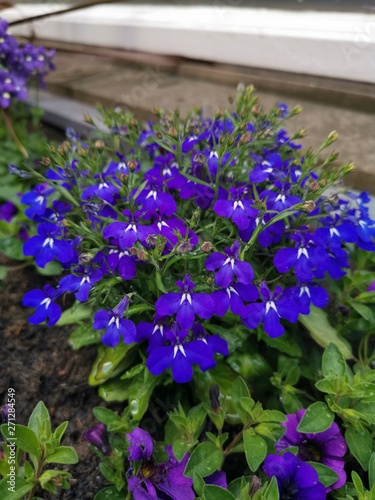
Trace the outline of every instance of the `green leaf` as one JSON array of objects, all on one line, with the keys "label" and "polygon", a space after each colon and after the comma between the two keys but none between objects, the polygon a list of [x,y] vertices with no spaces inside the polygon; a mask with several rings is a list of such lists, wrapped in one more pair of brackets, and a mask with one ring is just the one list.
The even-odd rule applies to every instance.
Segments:
[{"label": "green leaf", "polygon": [[223,452],[216,447],[212,442],[202,442],[193,451],[186,466],[184,474],[191,479],[196,471],[201,477],[206,477],[220,469],[223,459]]},{"label": "green leaf", "polygon": [[101,384],[110,378],[127,368],[133,360],[135,353],[132,349],[134,345],[130,344],[119,343],[114,349],[100,345],[98,349],[97,357],[93,365],[89,378],[89,385],[95,386]]},{"label": "green leaf", "polygon": [[23,477],[16,476],[15,479],[14,492],[13,489],[13,484],[8,483],[9,477],[4,477],[0,482],[0,496],[1,500],[19,500],[23,498],[28,492],[32,490],[33,486],[33,483],[27,482]]},{"label": "green leaf", "polygon": [[205,482],[203,478],[196,472],[194,472],[193,477],[193,486],[196,494],[200,496],[203,494],[203,489],[205,485]]},{"label": "green leaf", "polygon": [[321,309],[311,306],[309,315],[300,315],[299,320],[307,329],[315,341],[322,347],[327,347],[329,343],[335,344],[345,359],[352,359],[352,353],[350,345],[347,341],[340,337],[336,329],[333,328],[329,322],[326,313]]},{"label": "green leaf", "polygon": [[371,291],[373,292],[364,292],[355,297],[355,301],[357,302],[364,303],[369,303],[374,304],[375,302],[375,291]]},{"label": "green leaf", "polygon": [[196,443],[191,443],[187,441],[182,439],[177,439],[173,444],[173,453],[177,460],[181,461],[185,455],[195,444]]},{"label": "green leaf", "polygon": [[53,493],[57,493],[56,485],[60,485],[63,481],[71,477],[71,474],[64,471],[58,470],[47,470],[40,476],[39,481],[42,488],[52,492]]},{"label": "green leaf", "polygon": [[73,464],[78,463],[78,457],[75,451],[72,447],[66,446],[60,446],[50,455],[49,455],[45,461],[47,463]]},{"label": "green leaf", "polygon": [[29,419],[28,423],[28,427],[35,432],[40,441],[43,437],[43,441],[48,441],[51,436],[51,422],[49,413],[47,408],[41,400],[36,406],[33,411]]},{"label": "green leaf", "polygon": [[155,277],[155,281],[158,288],[163,294],[167,294],[168,292],[164,285],[161,277],[160,272],[156,272]]},{"label": "green leaf", "polygon": [[122,428],[125,432],[124,425],[125,425],[120,416],[111,410],[107,408],[103,407],[94,407],[93,412],[94,416],[101,422],[105,424],[109,431],[113,431],[118,430],[119,432]]},{"label": "green leaf", "polygon": [[309,406],[306,411],[297,428],[298,432],[305,433],[313,433],[322,432],[328,429],[331,425],[334,419],[334,415],[329,409],[325,403],[321,402],[316,402]]},{"label": "green leaf", "polygon": [[276,476],[273,476],[270,482],[265,491],[264,496],[262,496],[262,499],[269,500],[279,500],[280,498]]},{"label": "green leaf", "polygon": [[236,498],[227,490],[223,488],[216,485],[205,485],[203,488],[203,498],[206,500],[236,500]]},{"label": "green leaf", "polygon": [[69,337],[69,342],[74,350],[78,350],[83,347],[88,345],[95,344],[100,342],[101,334],[98,330],[94,330],[91,323],[83,323],[73,330]]},{"label": "green leaf", "polygon": [[16,443],[17,447],[35,457],[39,459],[41,456],[41,449],[39,443],[38,438],[35,432],[27,427],[19,424],[15,424],[15,432],[14,434],[7,424],[3,424],[1,427],[1,431],[4,437],[12,442],[16,438]]},{"label": "green leaf", "polygon": [[64,421],[66,422],[61,423],[56,429],[53,434],[53,436],[55,443],[57,446],[59,445],[64,434],[68,426],[69,422],[68,421]]},{"label": "green leaf", "polygon": [[351,477],[357,492],[363,494],[364,494],[364,487],[361,479],[357,472],[353,471],[352,470]]},{"label": "green leaf", "polygon": [[362,317],[367,321],[371,320],[373,316],[371,308],[361,303],[356,302],[355,300],[350,300],[352,301],[349,301],[350,306]]},{"label": "green leaf", "polygon": [[371,402],[361,401],[355,406],[355,410],[359,413],[361,413],[366,420],[371,424],[375,424],[375,402]]},{"label": "green leaf", "polygon": [[262,437],[255,434],[253,429],[246,429],[243,433],[243,439],[245,450],[245,454],[246,460],[251,471],[255,472],[264,460],[267,454],[267,447],[266,443]]},{"label": "green leaf", "polygon": [[246,424],[249,420],[249,408],[244,406],[241,402],[242,399],[250,400],[253,401],[250,396],[250,392],[248,387],[246,383],[242,377],[238,377],[235,381],[233,385],[231,393],[232,397],[233,404],[235,408],[241,419],[242,423]]},{"label": "green leaf", "polygon": [[23,243],[19,240],[14,237],[7,238],[0,238],[0,253],[2,253],[6,256],[12,259],[21,261],[27,259],[23,253]]},{"label": "green leaf", "polygon": [[108,487],[101,490],[95,495],[94,500],[124,500],[126,497],[126,491],[120,490],[122,491],[119,491],[113,486],[109,487]]},{"label": "green leaf", "polygon": [[39,274],[43,276],[57,276],[62,274],[62,267],[60,263],[56,261],[51,261],[43,268],[40,267],[36,265],[35,266]]},{"label": "green leaf", "polygon": [[360,464],[362,466],[363,470],[367,471],[372,452],[372,438],[370,433],[365,429],[361,430],[357,430],[352,427],[348,427],[345,433],[345,439],[352,454]]},{"label": "green leaf", "polygon": [[92,313],[91,309],[81,303],[77,302],[71,307],[62,313],[62,315],[56,325],[61,326],[73,324],[77,323],[80,321],[90,317]]},{"label": "green leaf", "polygon": [[6,277],[8,269],[7,266],[3,265],[0,265],[0,281],[4,281]]},{"label": "green leaf", "polygon": [[26,460],[24,463],[24,469],[26,478],[28,481],[32,481],[33,480],[35,476],[35,472],[30,463]]},{"label": "green leaf", "polygon": [[335,483],[339,477],[337,473],[335,472],[330,468],[326,466],[321,463],[313,462],[307,462],[312,465],[317,472],[319,477],[319,481],[326,487],[327,487]]},{"label": "green leaf", "polygon": [[375,452],[373,453],[372,453],[370,458],[368,467],[369,475],[369,485],[370,491],[372,488],[375,484]]},{"label": "green leaf", "polygon": [[322,370],[325,377],[334,376],[340,377],[340,378],[344,376],[346,371],[346,363],[344,358],[337,345],[333,343],[329,343],[323,354],[322,359]]}]

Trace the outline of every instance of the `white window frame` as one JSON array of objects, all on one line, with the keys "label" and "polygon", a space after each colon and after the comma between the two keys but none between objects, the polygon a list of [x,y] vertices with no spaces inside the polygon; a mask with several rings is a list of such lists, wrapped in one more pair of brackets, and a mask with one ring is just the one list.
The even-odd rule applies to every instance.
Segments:
[{"label": "white window frame", "polygon": [[[14,34],[27,36],[32,33],[42,39],[160,54],[181,56],[193,59],[321,76],[371,83],[375,83],[375,14],[333,12],[293,11],[258,8],[232,7],[224,0],[214,0],[211,6],[187,6],[112,4],[100,5],[34,22],[29,25],[18,25],[11,30]],[[4,10],[1,14],[5,19],[13,20],[44,12],[62,9],[65,5],[54,1],[41,4],[18,4],[12,8]]]}]

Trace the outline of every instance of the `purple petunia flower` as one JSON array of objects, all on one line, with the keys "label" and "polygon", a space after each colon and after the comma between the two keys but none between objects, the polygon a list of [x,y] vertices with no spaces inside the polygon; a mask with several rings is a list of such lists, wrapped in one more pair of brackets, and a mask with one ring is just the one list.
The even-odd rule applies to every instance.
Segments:
[{"label": "purple petunia flower", "polygon": [[37,289],[27,292],[22,299],[22,304],[27,307],[32,307],[36,308],[35,313],[29,317],[29,322],[33,324],[38,324],[43,322],[48,319],[48,325],[51,326],[57,323],[61,316],[61,307],[53,302],[61,293],[59,289],[55,289],[50,285],[45,285],[42,290]]},{"label": "purple petunia flower", "polygon": [[332,469],[339,477],[337,481],[326,490],[329,491],[342,487],[346,481],[346,474],[344,470],[345,462],[343,458],[347,449],[347,445],[345,440],[341,434],[339,427],[334,421],[326,431],[315,433],[302,433],[298,432],[297,428],[306,410],[302,409],[293,414],[287,414],[287,422],[283,423],[286,429],[286,433],[275,445],[277,451],[279,452],[286,448],[294,446],[298,447],[297,457],[302,460],[318,462]]},{"label": "purple petunia flower", "polygon": [[237,278],[238,282],[246,285],[250,284],[254,277],[254,273],[252,267],[248,262],[242,261],[239,258],[240,243],[237,239],[230,248],[228,247],[224,249],[225,255],[219,252],[214,252],[206,259],[205,264],[206,269],[210,271],[214,271],[218,270],[215,275],[215,284],[222,288],[226,288]]},{"label": "purple petunia flower", "polygon": [[111,451],[108,434],[106,426],[102,423],[97,423],[93,428],[86,430],[82,433],[82,439],[86,441],[99,449],[103,455],[108,456],[111,454]]},{"label": "purple petunia flower", "polygon": [[149,460],[152,456],[154,443],[152,438],[149,433],[140,428],[136,428],[130,433],[126,434],[129,444],[128,450],[129,452],[129,460],[134,461],[140,461],[145,462]]},{"label": "purple petunia flower", "polygon": [[156,311],[161,316],[171,316],[175,314],[177,321],[182,328],[190,329],[193,324],[196,315],[203,319],[207,319],[211,318],[215,311],[215,305],[213,300],[210,295],[203,293],[191,293],[196,285],[192,282],[189,274],[186,274],[183,281],[177,281],[176,285],[181,289],[181,293],[168,293],[160,297],[155,304]]},{"label": "purple petunia flower", "polygon": [[95,313],[93,327],[94,329],[101,330],[106,329],[106,331],[102,338],[102,341],[105,346],[115,348],[119,342],[121,336],[125,344],[130,344],[135,342],[136,334],[136,328],[134,324],[131,320],[123,318],[124,313],[128,306],[129,302],[129,298],[126,295],[113,310],[100,310]]},{"label": "purple petunia flower", "polygon": [[[153,448],[153,441],[150,435],[141,429],[137,428],[131,433],[127,435],[131,442],[129,450],[132,448],[129,459],[133,462],[140,463],[140,468],[133,464],[129,470],[128,487],[133,496],[134,500],[194,500],[195,496],[193,489],[193,480],[184,476],[184,471],[189,457],[188,453],[179,463],[174,456],[171,445],[164,448],[168,455],[168,461],[160,463],[155,463],[152,458]],[[138,471],[133,475],[135,470]]]},{"label": "purple petunia flower", "polygon": [[312,466],[302,461],[289,452],[286,452],[283,456],[269,455],[267,456],[264,463],[263,469],[269,477],[275,476],[278,484],[279,494],[279,499],[292,500],[326,500],[326,491],[324,485],[319,482],[318,474]]}]

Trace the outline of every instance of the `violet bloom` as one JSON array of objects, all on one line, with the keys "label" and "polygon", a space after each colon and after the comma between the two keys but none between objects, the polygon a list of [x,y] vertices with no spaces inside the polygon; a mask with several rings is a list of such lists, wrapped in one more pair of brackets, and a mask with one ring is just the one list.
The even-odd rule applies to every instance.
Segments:
[{"label": "violet bloom", "polygon": [[[171,367],[174,380],[179,383],[187,383],[192,379],[193,375],[192,364],[198,364],[203,372],[212,368],[216,365],[214,358],[215,353],[213,349],[208,343],[201,340],[187,341],[188,330],[179,328],[176,322],[165,334],[165,342],[170,345],[160,345],[153,348],[150,353],[146,363],[147,367],[153,375],[158,376],[166,370]],[[220,350],[223,346],[219,344]],[[217,342],[214,342],[215,346]]]},{"label": "violet bloom", "polygon": [[[95,185],[90,186],[84,190],[81,197],[83,201],[89,200],[90,198],[97,197],[112,205],[114,204],[118,196],[119,192],[119,188],[114,185],[115,182],[118,186],[120,185],[119,181],[114,179],[108,175],[104,174],[98,179],[99,183]],[[97,178],[99,176],[94,176]]]},{"label": "violet bloom", "polygon": [[64,264],[72,262],[76,256],[76,252],[72,249],[75,242],[58,239],[62,232],[62,228],[51,223],[43,223],[38,226],[38,235],[33,236],[24,243],[23,250],[25,256],[34,256],[36,264],[40,267],[44,268],[48,262],[50,262],[56,258],[56,260]]},{"label": "violet bloom", "polygon": [[136,275],[137,270],[136,265],[133,258],[127,250],[110,249],[108,255],[105,256],[105,260],[109,267],[113,273],[117,270],[119,274],[123,280],[132,280]]},{"label": "violet bloom", "polygon": [[206,484],[215,485],[225,489],[228,489],[227,481],[226,477],[226,473],[222,471],[217,471],[212,474],[204,478],[204,481]]},{"label": "violet bloom", "polygon": [[168,250],[171,250],[172,246],[174,246],[182,239],[187,238],[190,243],[192,248],[196,246],[198,242],[198,236],[189,228],[185,226],[182,220],[175,218],[166,218],[161,216],[157,216],[152,226],[154,234],[160,234],[167,239],[166,246]]},{"label": "violet bloom", "polygon": [[103,275],[101,271],[90,266],[86,270],[82,265],[75,271],[79,274],[70,274],[62,278],[59,282],[60,290],[63,291],[75,292],[75,296],[78,301],[82,302],[86,302],[88,299],[90,290],[96,283],[102,279]]},{"label": "violet bloom", "polygon": [[136,332],[136,328],[133,322],[128,319],[123,318],[124,313],[128,306],[129,300],[126,295],[113,310],[100,310],[95,313],[93,327],[94,329],[101,330],[106,329],[106,331],[102,337],[102,341],[105,346],[115,348],[119,342],[121,336],[125,344],[130,344],[135,342]]},{"label": "violet bloom", "polygon": [[213,207],[214,212],[218,215],[232,220],[233,223],[236,224],[239,230],[246,230],[250,225],[252,220],[255,220],[259,212],[253,206],[253,200],[246,199],[246,192],[245,188],[239,188],[233,187],[229,189],[230,199],[220,199],[216,201]]},{"label": "violet bloom", "polygon": [[33,190],[24,194],[20,201],[24,204],[30,206],[25,210],[25,214],[31,219],[33,219],[37,216],[41,216],[45,213],[47,206],[47,197],[51,195],[54,191],[54,189],[48,188],[43,184],[35,186]]},{"label": "violet bloom", "polygon": [[343,458],[347,450],[346,442],[340,432],[339,426],[334,421],[326,431],[315,433],[302,433],[298,432],[297,428],[306,410],[302,409],[293,414],[287,414],[287,422],[283,423],[286,429],[286,433],[275,445],[277,451],[279,452],[286,448],[297,446],[298,450],[297,457],[304,461],[309,461],[318,462],[330,468],[338,475],[338,479],[334,484],[327,488],[327,492],[342,487],[346,481],[346,474],[344,470],[345,462]]},{"label": "violet bloom", "polygon": [[312,466],[302,461],[289,452],[286,452],[283,456],[270,455],[266,457],[263,468],[266,474],[271,478],[275,475],[278,485],[280,500],[326,500],[326,491],[324,485],[319,482],[318,474]]},{"label": "violet bloom", "polygon": [[277,270],[281,273],[285,273],[293,269],[298,280],[302,282],[308,282],[312,280],[315,274],[314,271],[319,265],[320,261],[326,259],[326,252],[322,249],[316,249],[316,246],[309,234],[299,233],[291,235],[291,239],[295,241],[295,248],[282,248],[275,254],[273,262]]},{"label": "violet bloom", "polygon": [[249,175],[249,179],[251,183],[258,183],[263,182],[273,177],[273,173],[278,171],[282,168],[283,164],[282,158],[276,153],[268,153],[265,149],[265,156],[261,157],[256,157],[258,158],[258,162]]},{"label": "violet bloom", "polygon": [[82,439],[88,442],[100,450],[103,455],[108,456],[111,454],[111,451],[108,434],[106,426],[102,423],[97,423],[93,428],[86,430],[82,433]]},{"label": "violet bloom", "polygon": [[177,321],[181,327],[189,329],[193,324],[196,315],[203,319],[207,319],[211,318],[215,311],[215,305],[213,300],[210,295],[203,293],[191,293],[196,285],[192,282],[189,274],[186,274],[183,281],[177,281],[176,284],[182,291],[178,293],[168,293],[161,296],[156,302],[155,307],[158,314],[162,316],[171,316],[175,314]]},{"label": "violet bloom", "polygon": [[246,285],[250,284],[254,277],[254,273],[251,265],[247,262],[239,260],[240,243],[237,239],[230,248],[228,247],[224,249],[225,255],[218,252],[213,253],[206,259],[205,264],[206,269],[210,271],[214,271],[218,270],[215,276],[215,284],[222,288],[226,288],[237,278],[238,282]]},{"label": "violet bloom", "polygon": [[61,316],[61,308],[54,301],[61,293],[59,289],[55,290],[51,285],[45,285],[42,290],[37,289],[27,292],[22,299],[22,304],[27,307],[31,307],[36,308],[35,313],[29,317],[29,322],[33,324],[38,324],[43,322],[48,319],[48,325],[51,326],[57,323]]},{"label": "violet bloom", "polygon": [[310,307],[311,303],[315,306],[319,308],[323,308],[327,306],[329,299],[328,292],[322,287],[317,286],[310,283],[299,283],[297,286],[289,288],[288,291],[291,295],[291,297],[294,301],[299,306],[299,310],[300,314],[306,315],[310,314]]},{"label": "violet bloom", "polygon": [[244,302],[255,302],[259,297],[259,293],[257,288],[253,284],[245,285],[240,283],[230,285],[225,289],[219,290],[212,293],[212,297],[215,303],[216,314],[221,317],[225,315],[229,308],[233,313],[243,317],[247,315],[246,308]]},{"label": "violet bloom", "polygon": [[118,242],[119,246],[123,250],[130,248],[139,240],[141,244],[146,245],[147,236],[153,233],[153,227],[143,225],[139,222],[145,213],[141,211],[137,211],[133,214],[127,209],[122,213],[128,218],[129,222],[113,222],[103,229],[103,238],[115,238]]},{"label": "violet bloom", "polygon": [[267,208],[271,210],[276,210],[280,212],[290,207],[302,202],[301,197],[290,194],[291,187],[291,183],[283,183],[276,180],[274,184],[278,191],[267,190],[263,191],[259,196],[263,201],[267,197]]},{"label": "violet bloom", "polygon": [[284,334],[285,329],[280,323],[280,319],[285,319],[293,323],[297,321],[299,313],[299,309],[297,305],[291,298],[289,293],[285,293],[280,286],[276,286],[273,294],[265,283],[260,283],[260,289],[263,303],[253,303],[246,306],[247,316],[242,318],[243,323],[250,329],[255,329],[263,320],[264,331],[272,338],[278,337]]},{"label": "violet bloom", "polygon": [[[160,463],[155,463],[152,456],[153,452],[153,441],[150,435],[145,431],[137,427],[133,432],[127,435],[131,445],[129,448],[130,452],[129,458],[132,464],[129,470],[128,487],[133,496],[134,500],[194,500],[195,496],[193,489],[193,480],[184,476],[184,471],[189,457],[188,453],[179,463],[175,457],[172,450],[172,446],[166,446],[165,449],[168,455],[168,461]],[[133,475],[135,470],[138,471]]]},{"label": "violet bloom", "polygon": [[151,457],[153,452],[153,447],[154,443],[152,438],[149,433],[140,428],[136,428],[130,433],[126,434],[129,444],[128,450],[129,452],[129,460],[134,461],[140,461],[144,462],[148,461]]},{"label": "violet bloom", "polygon": [[168,322],[169,318],[155,314],[154,318],[152,323],[148,322],[140,322],[136,325],[137,331],[136,341],[139,342],[146,340],[149,342],[147,350],[148,354],[151,350],[164,344],[166,337],[165,338],[166,333],[170,332],[171,328]]},{"label": "violet bloom", "polygon": [[[146,174],[147,185],[141,191],[137,198],[137,203],[142,206],[144,210],[149,210],[153,212],[159,211],[161,215],[172,216],[177,210],[177,205],[172,195],[164,191],[164,181],[162,177],[158,176],[149,176]],[[133,194],[138,190],[134,189]]]},{"label": "violet bloom", "polygon": [[375,281],[373,281],[368,287],[366,291],[369,292],[374,292],[375,290]]},{"label": "violet bloom", "polygon": [[128,175],[129,173],[129,169],[124,155],[118,152],[116,152],[117,157],[118,155],[119,161],[116,161],[110,162],[107,168],[106,174],[112,175],[117,174]]}]

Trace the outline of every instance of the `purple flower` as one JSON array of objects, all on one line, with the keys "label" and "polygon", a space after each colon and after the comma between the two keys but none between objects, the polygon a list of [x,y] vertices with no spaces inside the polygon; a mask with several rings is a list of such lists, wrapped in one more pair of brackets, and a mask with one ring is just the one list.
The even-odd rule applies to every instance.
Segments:
[{"label": "purple flower", "polygon": [[149,343],[148,347],[147,352],[149,352],[154,348],[164,344],[165,338],[165,334],[171,330],[171,328],[166,321],[170,318],[155,314],[154,318],[153,323],[145,322],[141,322],[137,324],[137,334],[136,341],[140,342],[147,339]]},{"label": "purple flower", "polygon": [[140,428],[136,428],[130,433],[126,434],[129,444],[128,450],[129,452],[129,460],[134,461],[140,461],[144,462],[148,461],[151,457],[153,452],[153,440],[149,433]]},{"label": "purple flower", "polygon": [[288,289],[288,292],[295,303],[299,305],[299,310],[300,314],[306,315],[310,314],[310,303],[319,308],[324,308],[328,303],[329,299],[328,292],[324,288],[314,285],[310,283],[301,283],[296,286]]},{"label": "purple flower", "polygon": [[221,317],[225,315],[229,308],[233,313],[243,317],[247,315],[246,308],[243,302],[255,302],[259,297],[259,293],[256,287],[252,284],[246,285],[240,283],[230,285],[225,289],[219,290],[212,293],[212,297],[215,303],[216,310],[216,314]]},{"label": "purple flower", "polygon": [[183,281],[177,281],[176,285],[181,289],[181,293],[168,293],[160,297],[155,304],[156,311],[161,316],[171,316],[175,314],[177,321],[181,327],[189,329],[193,324],[196,315],[203,319],[207,319],[211,318],[215,311],[215,305],[213,300],[210,295],[203,293],[191,293],[196,285],[192,282],[189,274],[186,274]]},{"label": "purple flower", "polygon": [[22,197],[20,201],[24,204],[30,207],[25,210],[25,214],[31,219],[35,219],[35,216],[41,216],[45,213],[47,205],[47,197],[53,193],[55,189],[48,188],[45,184],[41,184],[36,186],[32,191],[25,193]]},{"label": "purple flower", "polygon": [[249,179],[251,183],[258,183],[263,182],[268,179],[274,177],[273,173],[278,171],[282,168],[283,164],[281,157],[276,153],[269,153],[265,151],[265,153],[262,157],[258,157],[258,161],[259,161],[249,175]]},{"label": "purple flower", "polygon": [[36,264],[40,267],[44,268],[48,262],[51,262],[54,258],[61,263],[65,264],[75,261],[76,253],[73,249],[73,245],[75,242],[58,239],[62,232],[62,228],[51,223],[43,223],[38,226],[38,235],[32,237],[23,244],[23,251],[25,256],[34,256]]},{"label": "purple flower", "polygon": [[142,217],[144,213],[140,211],[138,211],[133,214],[128,210],[126,210],[122,213],[129,219],[129,222],[113,222],[103,229],[103,238],[114,238],[118,241],[119,247],[123,250],[130,248],[139,240],[143,245],[146,245],[147,236],[153,232],[152,226],[146,226],[139,223],[139,221]]},{"label": "purple flower", "polygon": [[36,308],[35,313],[29,317],[29,322],[33,324],[38,324],[43,322],[48,319],[48,325],[51,326],[57,323],[61,316],[61,309],[54,301],[60,294],[60,290],[56,290],[50,285],[45,285],[42,290],[37,289],[27,292],[22,299],[22,304],[27,307],[31,307]]},{"label": "purple flower", "polygon": [[230,196],[230,200],[219,199],[215,203],[213,207],[214,212],[218,215],[232,220],[240,230],[244,230],[248,228],[252,220],[255,220],[259,212],[252,205],[254,201],[246,199],[247,191],[243,188],[237,188],[233,187],[229,189]]},{"label": "purple flower", "polygon": [[[193,483],[192,479],[185,477],[184,472],[189,457],[189,453],[179,462],[175,459],[171,445],[164,448],[168,455],[168,461],[156,464],[151,460],[143,461],[141,466],[137,471],[136,475],[130,475],[128,482],[129,491],[132,493],[134,500],[194,500],[195,496],[193,489]],[[129,474],[133,473],[134,467],[132,467]]]},{"label": "purple flower", "polygon": [[192,379],[193,373],[192,364],[198,364],[203,372],[214,367],[216,363],[214,359],[215,348],[222,350],[223,346],[214,339],[212,345],[209,341],[199,340],[187,341],[188,330],[179,328],[175,322],[169,331],[165,332],[165,342],[170,344],[153,347],[146,362],[147,367],[153,375],[158,376],[166,370],[171,367],[174,380],[179,383],[187,383]]},{"label": "purple flower", "polygon": [[283,335],[285,329],[280,323],[280,319],[285,319],[293,323],[297,321],[299,313],[299,309],[297,305],[291,298],[288,293],[283,292],[283,290],[280,286],[276,286],[275,290],[272,294],[265,283],[260,283],[260,289],[263,301],[262,303],[253,303],[246,306],[246,317],[242,318],[243,323],[250,329],[256,328],[263,320],[264,331],[273,338]]},{"label": "purple flower", "polygon": [[218,270],[215,276],[215,284],[223,288],[227,288],[237,277],[238,282],[246,285],[250,284],[254,277],[254,273],[250,264],[239,259],[240,242],[237,239],[230,248],[228,247],[224,249],[225,255],[224,254],[217,252],[212,253],[205,261],[205,266],[207,270],[212,271]]},{"label": "purple flower", "polygon": [[84,190],[81,197],[85,201],[93,197],[97,197],[103,200],[112,205],[114,204],[119,192],[119,188],[114,185],[115,180],[108,175],[103,174],[99,180],[98,184],[90,186]]},{"label": "purple flower", "polygon": [[276,450],[279,452],[286,448],[294,446],[298,447],[297,457],[304,461],[312,461],[321,463],[326,466],[331,468],[339,477],[337,481],[326,490],[329,491],[342,487],[346,481],[346,474],[344,470],[345,462],[343,458],[347,450],[346,442],[342,435],[338,426],[335,422],[325,431],[318,433],[302,433],[298,432],[297,428],[306,410],[302,409],[293,414],[287,414],[287,422],[283,423],[284,427],[286,428],[286,432],[282,438],[276,443]]},{"label": "purple flower", "polygon": [[105,260],[112,272],[118,271],[119,275],[125,280],[132,280],[136,275],[137,270],[136,265],[133,258],[127,250],[110,249],[108,255],[105,256]]},{"label": "purple flower", "polygon": [[135,342],[136,332],[136,328],[133,322],[128,319],[123,318],[124,313],[128,306],[129,300],[126,295],[113,310],[105,310],[103,309],[96,312],[94,318],[93,328],[99,330],[105,329],[106,331],[102,338],[102,341],[105,346],[115,348],[119,342],[121,336],[125,344],[130,344]]},{"label": "purple flower", "polygon": [[287,451],[283,456],[269,455],[267,456],[264,463],[263,469],[269,477],[275,476],[278,484],[279,496],[281,500],[326,500],[326,491],[324,485],[319,482],[318,474],[312,466],[300,460],[291,453]]},{"label": "purple flower", "polygon": [[[276,254],[273,262],[277,270],[281,273],[285,273],[294,268],[295,274],[299,281],[304,282],[308,282],[312,280],[314,276],[314,270],[319,266],[319,258],[315,243],[312,241],[312,237],[308,234],[298,233],[291,236],[291,238],[296,242],[296,246],[293,248],[281,248]],[[326,255],[323,250],[323,257],[325,261]]]},{"label": "purple flower", "polygon": [[88,442],[99,449],[103,455],[109,456],[111,453],[111,451],[108,434],[106,426],[102,423],[97,423],[93,428],[86,430],[82,433],[82,439]]},{"label": "purple flower", "polygon": [[75,271],[78,273],[77,275],[71,274],[64,277],[59,281],[60,290],[63,291],[75,292],[75,296],[78,301],[82,302],[86,302],[88,299],[90,290],[97,282],[101,280],[103,276],[102,272],[98,269],[94,269],[90,266],[85,270],[83,266],[81,266]]},{"label": "purple flower", "polygon": [[[172,195],[168,193],[164,192],[164,184],[163,179],[159,176],[146,176],[147,184],[142,190],[137,198],[137,203],[145,210],[149,210],[153,212],[158,212],[162,215],[171,216],[177,211],[177,205]],[[138,190],[134,189],[133,194]]]},{"label": "purple flower", "polygon": [[375,281],[373,281],[368,287],[366,291],[368,292],[372,292],[375,291]]},{"label": "purple flower", "polygon": [[217,471],[212,474],[204,478],[205,483],[208,484],[215,485],[225,489],[228,489],[227,481],[225,472],[221,471]]}]

